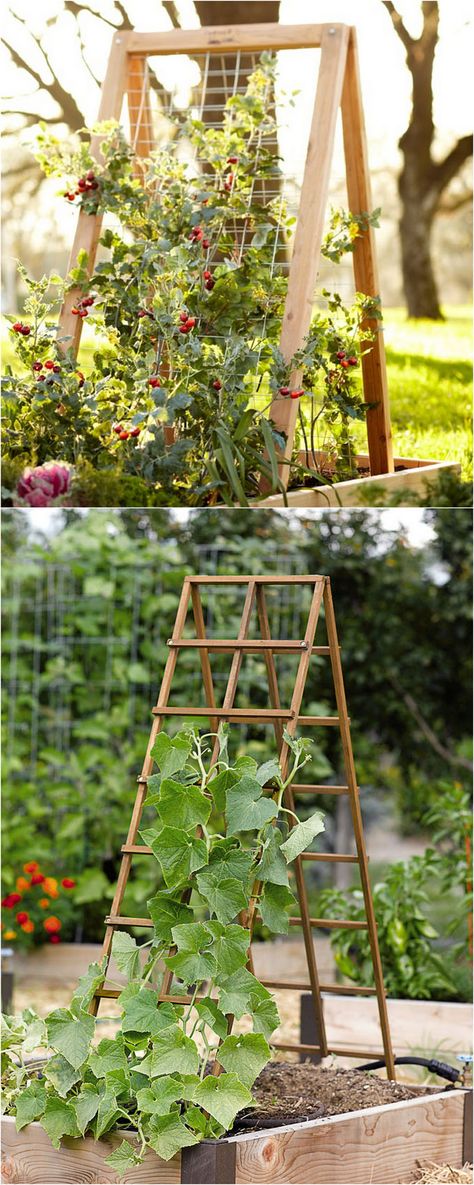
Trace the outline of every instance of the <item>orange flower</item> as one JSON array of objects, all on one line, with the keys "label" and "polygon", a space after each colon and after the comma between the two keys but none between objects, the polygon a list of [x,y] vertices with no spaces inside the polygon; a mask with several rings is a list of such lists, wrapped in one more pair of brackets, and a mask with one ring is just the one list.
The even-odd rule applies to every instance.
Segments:
[{"label": "orange flower", "polygon": [[23,872],[33,873],[37,872],[39,868],[39,864],[34,861],[30,861],[23,866]]},{"label": "orange flower", "polygon": [[10,940],[15,939],[16,935],[16,931],[12,930],[6,930],[4,933],[4,937],[6,940]]},{"label": "orange flower", "polygon": [[62,924],[60,920],[52,914],[51,916],[46,919],[43,924],[46,931],[50,934],[56,933],[62,928]]},{"label": "orange flower", "polygon": [[49,897],[55,898],[59,896],[57,885],[58,883],[56,879],[52,877],[45,877],[43,884],[44,893],[48,893]]},{"label": "orange flower", "polygon": [[50,900],[48,897],[44,897],[39,900],[39,903],[40,907],[44,909],[48,909],[50,905]]},{"label": "orange flower", "polygon": [[30,920],[28,920],[21,925],[21,929],[26,933],[31,933],[35,930],[34,923]]},{"label": "orange flower", "polygon": [[26,890],[30,887],[30,881],[26,878],[21,876],[16,879],[16,887],[19,892],[22,892]]}]

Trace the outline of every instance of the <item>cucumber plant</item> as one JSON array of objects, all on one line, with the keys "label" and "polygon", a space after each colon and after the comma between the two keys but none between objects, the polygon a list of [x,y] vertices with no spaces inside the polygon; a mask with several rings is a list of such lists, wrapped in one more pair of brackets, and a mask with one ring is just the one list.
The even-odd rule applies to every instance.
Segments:
[{"label": "cucumber plant", "polygon": [[[285,778],[275,757],[260,765],[247,755],[230,762],[225,729],[220,729],[218,758],[212,763],[211,736],[184,729],[172,738],[160,732],[151,751],[159,770],[149,778],[147,802],[154,814],[150,824],[140,831],[142,840],[150,846],[161,871],[161,885],[146,905],[154,928],[150,941],[140,942],[128,932],[115,930],[111,955],[128,982],[119,993],[120,1025],[115,1037],[96,1040],[96,1021],[89,1006],[105,981],[105,964],[94,963],[80,980],[68,1008],[55,1009],[42,1021],[30,1011],[4,1020],[4,1095],[8,1113],[15,1116],[17,1130],[38,1119],[57,1149],[64,1136],[79,1137],[91,1133],[96,1140],[113,1131],[124,1138],[106,1161],[120,1174],[140,1163],[149,1147],[165,1160],[206,1137],[217,1138],[230,1129],[239,1111],[252,1105],[252,1085],[271,1055],[269,1040],[280,1019],[273,996],[248,968],[251,918],[255,909],[272,933],[286,933],[295,899],[288,882],[291,863],[325,827],[320,810],[301,823],[284,804],[285,788],[309,758],[308,742],[285,735],[290,751],[290,767]],[[51,1054],[41,1070],[27,1068],[26,1054],[43,1045]],[[172,998],[156,1002],[166,972],[174,975]],[[232,1033],[233,1019],[245,1018],[249,1024]]]}]

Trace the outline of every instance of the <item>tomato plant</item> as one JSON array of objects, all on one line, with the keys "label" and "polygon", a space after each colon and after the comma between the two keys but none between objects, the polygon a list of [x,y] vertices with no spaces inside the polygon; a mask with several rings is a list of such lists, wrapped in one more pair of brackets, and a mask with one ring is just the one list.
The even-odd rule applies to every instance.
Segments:
[{"label": "tomato plant", "polygon": [[[101,237],[102,254],[91,273],[84,250],[66,280],[54,275],[35,283],[21,270],[28,292],[22,320],[10,319],[19,370],[6,376],[4,414],[7,502],[33,505],[28,487],[36,482],[35,473],[16,485],[25,465],[34,469],[50,462],[74,466],[72,482],[59,496],[68,505],[99,504],[102,480],[114,505],[121,502],[119,492],[110,486],[110,474],[136,482],[133,499],[146,505],[247,505],[249,497],[259,498],[263,478],[270,490],[282,489],[276,457],[284,442],[268,415],[274,398],[293,398],[299,400],[302,443],[314,457],[316,432],[324,423],[329,466],[339,478],[353,473],[351,422],[364,417],[366,409],[354,374],[371,335],[361,327],[366,316],[378,316],[377,302],[358,294],[352,309],[345,308],[339,296],[326,293],[327,312],[315,315],[304,345],[293,359],[283,359],[278,345],[287,288],[285,267],[294,219],[290,218],[282,195],[266,198],[262,185],[278,168],[276,124],[273,109],[275,58],[267,53],[248,81],[247,91],[227,99],[221,126],[212,129],[193,117],[177,118],[170,144],[159,148],[139,166],[119,126],[109,122],[92,129],[101,141],[101,164],[92,156],[90,138],[74,148],[42,130],[38,155],[45,172],[66,179],[61,198],[91,216],[98,213],[114,218]],[[93,365],[79,370],[68,340],[58,335],[55,322],[66,292],[74,291],[73,315],[93,328]],[[376,216],[333,215],[323,252],[336,262]],[[290,375],[297,366],[302,372],[301,388],[290,390]],[[329,480],[317,460],[314,481]],[[293,478],[298,481],[302,469],[293,461]]]}]

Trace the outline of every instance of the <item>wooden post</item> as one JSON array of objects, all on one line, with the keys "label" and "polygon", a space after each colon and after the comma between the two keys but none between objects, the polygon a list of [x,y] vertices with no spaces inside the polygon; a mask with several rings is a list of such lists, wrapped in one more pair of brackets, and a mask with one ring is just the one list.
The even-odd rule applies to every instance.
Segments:
[{"label": "wooden post", "polygon": [[[99,122],[106,119],[120,120],[125,84],[128,33],[114,34],[105,78],[102,88],[98,118]],[[92,275],[102,224],[102,215],[89,215],[80,211],[68,265],[68,274],[76,265],[79,252],[85,250],[88,255],[88,273]],[[68,339],[59,343],[61,350],[65,353],[71,348],[75,357],[79,348],[82,329],[82,318],[72,314],[72,309],[78,296],[78,289],[73,289],[66,294],[59,318],[59,337]],[[91,152],[100,161],[100,136],[95,136],[91,142]]]},{"label": "wooden post", "polygon": [[[342,100],[342,119],[349,209],[356,214],[372,211],[372,200],[357,50],[356,31],[352,27],[349,42]],[[365,401],[377,405],[367,411],[367,433],[371,476],[393,472],[393,455],[384,340],[379,321],[367,319],[363,324],[377,335],[371,349],[362,359],[362,370]],[[356,289],[369,296],[379,297],[380,291],[373,227],[369,227],[355,242],[353,260]]]},{"label": "wooden post", "polygon": [[216,1183],[220,1185],[232,1185],[235,1181],[236,1143],[226,1140],[204,1140],[198,1145],[183,1149],[181,1155],[181,1185],[212,1185]]},{"label": "wooden post", "polygon": [[[338,111],[341,100],[349,35],[348,26],[325,26],[321,42],[321,57],[313,116],[308,145],[305,169],[289,276],[280,345],[284,357],[289,360],[301,345],[310,327],[329,190],[330,172],[333,154]],[[273,400],[269,415],[277,429],[286,435],[286,445],[283,451],[284,462],[279,468],[280,478],[286,488],[290,472],[288,462],[292,455],[299,401],[281,397]],[[290,387],[297,388],[301,380],[301,372],[293,372],[290,378]]]}]

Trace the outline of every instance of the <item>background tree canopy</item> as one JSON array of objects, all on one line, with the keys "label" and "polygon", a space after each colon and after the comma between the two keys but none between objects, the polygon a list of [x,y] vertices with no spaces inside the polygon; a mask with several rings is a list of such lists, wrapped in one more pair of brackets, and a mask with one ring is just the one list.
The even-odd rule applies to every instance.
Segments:
[{"label": "background tree canopy", "polygon": [[[471,602],[471,518],[467,511],[424,511],[432,536],[421,546],[407,536],[406,522],[422,512],[337,511],[293,514],[289,522],[284,513],[196,511],[183,518],[167,511],[61,511],[61,529],[43,538],[34,537],[23,511],[4,513],[4,878],[7,891],[26,860],[58,861],[66,874],[79,877],[78,904],[85,907],[77,936],[101,938],[105,904],[115,879],[150,724],[150,710],[159,688],[182,580],[186,572],[252,573],[267,572],[320,572],[331,576],[342,650],[357,769],[369,812],[382,795],[396,804],[401,831],[422,829],[427,810],[436,802],[440,785],[468,782],[470,772]],[[271,601],[272,628],[282,636],[300,637],[306,605],[292,592],[279,592]],[[341,780],[340,752],[333,729],[316,735],[311,778]],[[197,656],[190,652],[179,657],[175,703],[202,702]],[[218,636],[232,636],[241,608],[227,591],[211,601],[207,626]],[[313,662],[304,709],[333,708],[323,658]],[[267,705],[259,659],[247,658],[241,701]],[[149,893],[151,869],[140,868],[128,892],[126,911],[132,913]],[[238,739],[257,757],[271,754],[274,738],[248,727]],[[216,686],[220,691],[228,672],[228,655],[213,659]],[[292,687],[292,658],[283,658],[280,672],[282,696]],[[322,805],[331,812],[333,804],[329,798]]]}]

